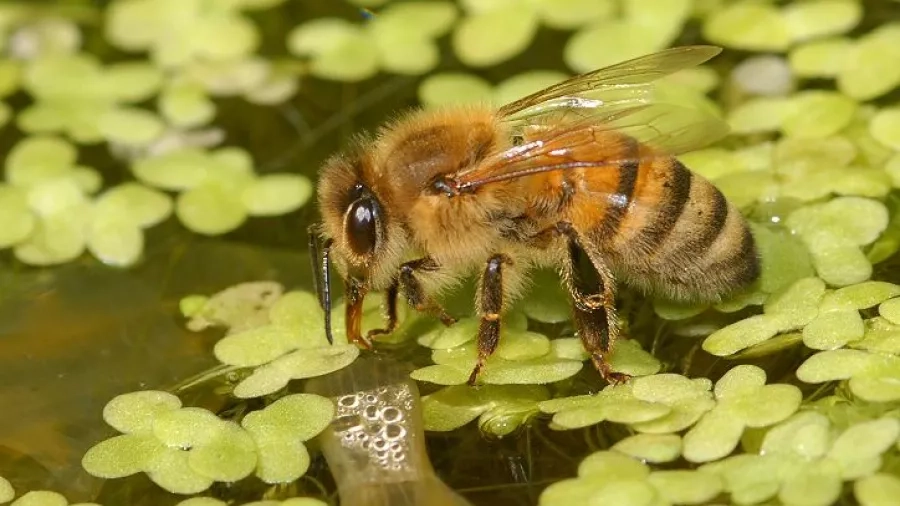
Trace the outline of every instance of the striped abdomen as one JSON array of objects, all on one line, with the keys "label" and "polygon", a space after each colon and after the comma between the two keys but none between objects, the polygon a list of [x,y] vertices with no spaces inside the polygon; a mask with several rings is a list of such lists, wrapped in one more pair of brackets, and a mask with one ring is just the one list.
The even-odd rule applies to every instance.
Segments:
[{"label": "striped abdomen", "polygon": [[[587,235],[622,281],[632,285],[679,299],[698,300],[716,300],[753,282],[759,274],[759,265],[753,238],[743,217],[710,182],[690,171],[675,158],[656,155],[632,140],[618,136],[619,145],[635,154],[613,169],[580,171],[578,185],[582,191],[570,209],[573,223]],[[586,206],[592,206],[592,212],[587,212]]]}]

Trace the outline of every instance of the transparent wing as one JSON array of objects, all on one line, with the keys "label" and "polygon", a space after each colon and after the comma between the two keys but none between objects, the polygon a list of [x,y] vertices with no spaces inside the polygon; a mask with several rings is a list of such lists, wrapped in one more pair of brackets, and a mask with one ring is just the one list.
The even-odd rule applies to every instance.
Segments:
[{"label": "transparent wing", "polygon": [[623,62],[574,77],[501,107],[498,112],[503,117],[513,120],[518,120],[533,116],[552,113],[561,109],[576,108],[595,109],[604,105],[637,105],[647,100],[652,100],[652,84],[661,78],[687,68],[693,67],[709,60],[721,52],[721,47],[697,45],[672,48]]},{"label": "transparent wing", "polygon": [[[560,122],[543,126],[537,125],[522,145],[515,146],[493,156],[479,165],[455,174],[452,179],[460,190],[470,190],[486,184],[552,171],[612,167],[619,167],[631,163],[639,163],[655,158],[664,158],[700,147],[721,138],[728,130],[727,124],[715,117],[689,108],[665,104],[648,104],[625,107],[606,107],[601,114],[586,114],[577,110],[566,113],[574,116]],[[623,145],[635,140],[643,146],[639,149],[624,149]]]}]

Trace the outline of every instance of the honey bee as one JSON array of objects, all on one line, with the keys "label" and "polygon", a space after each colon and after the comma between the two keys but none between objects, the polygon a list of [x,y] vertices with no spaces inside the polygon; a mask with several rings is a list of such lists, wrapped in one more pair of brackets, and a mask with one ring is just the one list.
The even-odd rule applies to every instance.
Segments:
[{"label": "honey bee", "polygon": [[[449,326],[456,320],[437,304],[435,295],[472,272],[481,271],[475,303],[481,321],[477,336],[478,359],[468,383],[475,384],[480,370],[499,343],[501,315],[524,290],[531,269],[550,266],[558,270],[571,300],[575,328],[596,369],[610,383],[628,379],[612,370],[608,360],[620,333],[615,304],[618,281],[645,292],[683,301],[716,301],[752,283],[761,272],[755,244],[745,219],[715,186],[680,163],[674,156],[715,141],[727,133],[727,124],[710,114],[665,103],[657,94],[658,79],[709,60],[722,50],[711,46],[687,46],[661,51],[575,77],[496,109],[486,105],[411,112],[381,128],[374,137],[356,139],[351,149],[328,160],[322,168],[317,190],[322,222],[310,227],[310,251],[316,274],[316,290],[326,316],[326,334],[331,341],[329,265],[333,263],[345,281],[346,331],[349,340],[368,349],[377,335],[392,332],[397,326],[397,298],[400,293],[414,309],[432,314]],[[362,300],[369,291],[386,293],[386,326],[361,335]]]}]

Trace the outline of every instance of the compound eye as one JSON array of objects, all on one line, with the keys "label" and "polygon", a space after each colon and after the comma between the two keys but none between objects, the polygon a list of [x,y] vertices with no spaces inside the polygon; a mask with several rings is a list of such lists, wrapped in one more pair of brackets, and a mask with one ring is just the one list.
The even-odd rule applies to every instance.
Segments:
[{"label": "compound eye", "polygon": [[378,236],[379,216],[379,210],[377,202],[371,198],[362,198],[355,201],[350,205],[345,223],[345,231],[348,244],[355,254],[359,256],[369,256],[374,252]]}]

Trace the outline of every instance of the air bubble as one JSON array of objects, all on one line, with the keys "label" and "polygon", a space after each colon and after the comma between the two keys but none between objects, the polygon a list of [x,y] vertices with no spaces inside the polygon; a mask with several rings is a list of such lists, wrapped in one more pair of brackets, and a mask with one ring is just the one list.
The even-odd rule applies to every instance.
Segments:
[{"label": "air bubble", "polygon": [[346,415],[335,418],[332,424],[333,429],[337,432],[345,431],[360,427],[361,421],[358,415]]},{"label": "air bubble", "polygon": [[398,425],[387,425],[385,430],[385,434],[388,440],[394,440],[399,439],[405,436],[406,430],[402,427]]},{"label": "air bubble", "polygon": [[358,404],[359,400],[358,395],[349,395],[343,397],[339,399],[338,404],[342,407],[350,408],[354,407]]},{"label": "air bubble", "polygon": [[386,458],[387,454],[388,453],[382,450],[379,450],[375,452],[375,457],[379,460],[383,460]]},{"label": "air bubble", "polygon": [[377,407],[373,405],[370,405],[365,407],[363,414],[366,418],[372,420],[377,419],[379,414]]},{"label": "air bubble", "polygon": [[365,396],[365,401],[370,404],[374,404],[378,401],[378,397],[373,394],[369,394]]},{"label": "air bubble", "polygon": [[373,447],[381,453],[385,452],[384,451],[387,447],[387,443],[385,440],[381,439],[375,439],[373,442]]},{"label": "air bubble", "polygon": [[405,456],[405,453],[403,452],[397,452],[393,454],[394,459],[399,462],[403,460]]},{"label": "air bubble", "polygon": [[400,443],[399,442],[395,442],[390,447],[392,451],[396,452],[400,451],[402,447]]},{"label": "air bubble", "polygon": [[388,423],[397,421],[401,420],[403,416],[402,412],[395,407],[391,406],[384,409],[382,413],[382,419]]}]

